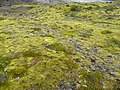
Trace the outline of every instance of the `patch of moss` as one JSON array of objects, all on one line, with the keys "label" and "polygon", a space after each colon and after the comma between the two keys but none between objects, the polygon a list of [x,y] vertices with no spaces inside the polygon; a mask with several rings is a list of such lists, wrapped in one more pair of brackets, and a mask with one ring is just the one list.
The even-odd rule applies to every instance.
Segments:
[{"label": "patch of moss", "polygon": [[22,67],[22,66],[18,68],[15,66],[11,67],[13,66],[9,67],[9,71],[7,73],[8,78],[13,79],[19,78],[23,77],[27,70],[27,68],[26,67]]},{"label": "patch of moss", "polygon": [[[16,5],[12,6],[14,8],[0,12],[1,16],[7,13],[8,15],[2,20],[0,20],[0,48],[1,53],[9,53],[9,51],[11,55],[9,60],[5,58],[10,56],[1,55],[0,60],[1,60],[0,64],[2,68],[0,73],[3,73],[3,69],[5,74],[6,75],[2,75],[7,77],[7,82],[1,85],[0,86],[0,90],[26,90],[33,89],[38,90],[36,89],[47,90],[56,90],[60,87],[70,87],[74,90],[74,89],[83,90],[103,90],[103,83],[105,83],[108,90],[112,90],[113,85],[106,79],[101,70],[107,69],[107,64],[108,66],[111,62],[106,59],[106,54],[110,53],[109,58],[112,58],[112,64],[115,69],[119,69],[116,64],[119,64],[119,57],[118,53],[113,55],[112,51],[119,50],[119,14],[120,8],[110,4],[100,3],[94,2],[96,3],[75,3],[71,2],[69,3],[42,4]],[[95,69],[100,67],[100,72],[91,71],[90,65],[95,65]],[[9,33],[10,29],[18,33],[13,34]],[[116,82],[115,88],[120,85]],[[103,63],[104,69],[102,69],[101,63]],[[118,57],[117,61],[113,56]],[[63,84],[59,83],[62,81],[66,83]],[[96,63],[91,64],[91,61]],[[100,48],[98,46],[104,46]],[[113,76],[113,82],[115,79]]]},{"label": "patch of moss", "polygon": [[22,53],[23,56],[26,57],[38,57],[40,54],[40,52],[36,52],[36,50],[29,49],[23,52]]},{"label": "patch of moss", "polygon": [[31,28],[35,31],[41,31],[41,28]]},{"label": "patch of moss", "polygon": [[108,30],[105,30],[100,33],[104,34],[111,34],[112,32]]},{"label": "patch of moss", "polygon": [[7,56],[4,56],[0,55],[0,71],[1,71],[11,62],[12,58]]},{"label": "patch of moss", "polygon": [[0,34],[12,34],[12,32],[7,31],[4,31],[0,32]]},{"label": "patch of moss", "polygon": [[54,47],[56,51],[61,51],[65,52],[65,48],[62,44],[58,43],[54,43],[50,45]]},{"label": "patch of moss", "polygon": [[120,88],[120,82],[119,77],[116,81],[112,81],[114,82],[114,86],[113,84],[114,87],[114,90],[119,90]]},{"label": "patch of moss", "polygon": [[0,41],[4,41],[6,39],[4,37],[0,36]]},{"label": "patch of moss", "polygon": [[112,47],[116,46],[120,48],[120,41],[115,38],[112,38],[107,41],[109,46],[113,46]]},{"label": "patch of moss", "polygon": [[0,17],[0,21],[5,19],[4,18],[4,17]]},{"label": "patch of moss", "polygon": [[88,37],[92,36],[93,29],[92,31],[92,29],[88,30],[84,29],[79,31],[80,32],[80,36],[84,37]]},{"label": "patch of moss", "polygon": [[[94,72],[90,71],[92,72],[87,72],[83,70],[80,71],[82,72],[80,72],[82,76],[80,78],[82,82],[80,83],[84,84],[80,86],[77,90],[104,90],[102,86],[103,81],[104,83],[104,78],[102,74],[99,72]],[[79,84],[79,81],[78,82]],[[84,83],[84,81],[85,81],[85,82]],[[84,85],[85,85],[85,86],[84,87]]]},{"label": "patch of moss", "polygon": [[45,37],[49,37],[54,38],[54,36],[52,35],[47,34],[49,35],[41,35],[39,36]]},{"label": "patch of moss", "polygon": [[76,36],[76,35],[75,31],[61,31],[62,36],[63,35],[72,36]]},{"label": "patch of moss", "polygon": [[72,5],[70,9],[70,11],[79,11],[79,9],[77,5]]}]

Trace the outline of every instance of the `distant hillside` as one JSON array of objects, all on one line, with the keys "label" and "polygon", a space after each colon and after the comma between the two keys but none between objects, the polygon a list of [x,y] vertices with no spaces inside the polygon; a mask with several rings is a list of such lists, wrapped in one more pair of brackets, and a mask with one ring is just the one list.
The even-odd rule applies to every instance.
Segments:
[{"label": "distant hillside", "polygon": [[0,0],[0,4],[8,4],[19,3],[28,2],[32,2],[34,0]]},{"label": "distant hillside", "polygon": [[65,1],[65,2],[69,1],[76,2],[101,2],[114,1],[117,3],[119,3],[120,1],[120,0],[4,0],[0,0],[0,4],[17,4],[15,3],[19,4],[17,3],[23,3],[36,2],[41,2],[45,3],[56,2],[64,2]]}]

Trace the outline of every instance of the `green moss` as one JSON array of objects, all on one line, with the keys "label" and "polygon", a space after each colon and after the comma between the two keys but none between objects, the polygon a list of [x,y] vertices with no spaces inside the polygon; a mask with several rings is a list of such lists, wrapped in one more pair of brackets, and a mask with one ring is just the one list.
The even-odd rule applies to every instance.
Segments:
[{"label": "green moss", "polygon": [[50,45],[54,47],[56,51],[63,51],[64,53],[65,49],[65,48],[62,44],[58,43],[54,43]]},{"label": "green moss", "polygon": [[0,20],[4,20],[4,17],[0,17]]},{"label": "green moss", "polygon": [[69,31],[65,30],[67,31],[62,31],[61,34],[63,35],[72,36],[76,36],[76,35],[75,31]]},{"label": "green moss", "polygon": [[23,52],[22,53],[23,56],[26,57],[36,57],[40,55],[40,53],[38,52],[36,52],[36,50],[29,49]]},{"label": "green moss", "polygon": [[[113,86],[119,89],[119,83],[115,82],[114,86],[102,73],[101,70],[106,70],[110,63],[106,58],[107,54],[110,54],[110,56],[112,63],[111,65],[114,65],[115,70],[119,70],[116,64],[119,64],[119,58],[118,53],[120,49],[119,38],[120,31],[119,33],[119,14],[120,8],[110,4],[102,3],[75,3],[72,2],[68,3],[43,4],[31,4],[15,5],[11,8],[0,13],[2,18],[0,21],[0,52],[2,53],[0,57],[0,74],[8,78],[0,86],[0,90],[26,90],[33,89],[38,90],[36,89],[47,90],[57,90],[63,80],[64,84],[60,87],[67,87],[67,83],[68,84],[75,89],[80,90],[103,90],[103,84],[105,84],[106,89],[111,90]],[[95,64],[100,66],[100,71],[96,72],[92,70],[90,66],[94,66],[91,59],[95,59]],[[101,63],[105,65],[104,69],[102,69]],[[7,14],[6,13],[10,14],[4,17],[3,18],[3,14]],[[15,33],[9,32],[11,30],[15,31]],[[113,81],[115,81],[115,77],[112,77]],[[99,66],[95,67],[96,70]]]},{"label": "green moss", "polygon": [[120,41],[114,38],[112,38],[107,41],[109,46],[113,46],[112,47],[116,46],[120,48]]},{"label": "green moss", "polygon": [[49,37],[54,38],[54,36],[52,35],[41,35],[39,36],[45,37]]},{"label": "green moss", "polygon": [[7,31],[4,31],[0,32],[0,34],[12,34],[12,32]]},{"label": "green moss", "polygon": [[4,41],[5,39],[5,37],[0,36],[0,41]]},{"label": "green moss", "polygon": [[114,82],[114,86],[113,84],[114,87],[114,90],[119,90],[120,88],[120,82],[118,78],[117,80],[112,82]]},{"label": "green moss", "polygon": [[0,54],[0,71],[2,71],[10,62],[12,58],[7,56],[1,56]]},{"label": "green moss", "polygon": [[92,36],[93,29],[92,31],[92,29],[88,30],[84,29],[79,31],[80,32],[80,36],[84,37],[88,37]]},{"label": "green moss", "polygon": [[35,31],[41,31],[41,28],[31,28]]},{"label": "green moss", "polygon": [[105,30],[100,33],[104,34],[111,34],[112,32],[108,30]]},{"label": "green moss", "polygon": [[79,9],[77,5],[72,5],[70,9],[70,11],[78,11]]},{"label": "green moss", "polygon": [[[81,76],[81,79],[82,81],[86,81],[86,82],[82,82],[83,86],[82,85],[77,90],[96,90],[97,89],[97,90],[105,90],[103,89],[102,84],[104,82],[104,78],[103,75],[100,72],[89,72],[87,73],[86,71],[83,70],[81,70],[81,74],[82,76]],[[84,85],[86,85],[84,86]],[[86,87],[85,87],[86,86]]]},{"label": "green moss", "polygon": [[15,24],[14,20],[9,20],[5,19],[5,20],[0,21],[0,26],[13,25]]}]

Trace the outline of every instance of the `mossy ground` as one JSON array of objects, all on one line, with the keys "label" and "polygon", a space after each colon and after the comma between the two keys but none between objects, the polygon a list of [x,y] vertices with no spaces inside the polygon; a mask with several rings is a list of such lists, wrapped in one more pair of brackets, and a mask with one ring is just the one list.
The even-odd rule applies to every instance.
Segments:
[{"label": "mossy ground", "polygon": [[[70,87],[73,90],[115,90],[120,89],[120,85],[119,81],[120,75],[120,8],[111,4],[99,3],[57,3],[55,4],[41,4],[15,5],[8,9],[1,10],[0,15],[0,90],[60,90],[69,90]],[[117,76],[115,76],[111,73],[117,73]],[[109,67],[113,66],[114,70]]]}]

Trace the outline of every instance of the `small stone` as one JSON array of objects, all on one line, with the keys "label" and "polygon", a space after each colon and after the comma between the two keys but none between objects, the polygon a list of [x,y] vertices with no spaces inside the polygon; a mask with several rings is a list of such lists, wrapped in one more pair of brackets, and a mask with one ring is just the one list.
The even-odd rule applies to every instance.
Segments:
[{"label": "small stone", "polygon": [[56,51],[52,51],[53,55],[54,54],[58,53]]},{"label": "small stone", "polygon": [[84,60],[85,60],[85,57],[83,56],[80,57]]},{"label": "small stone", "polygon": [[5,67],[4,72],[6,72],[10,69],[6,68]]},{"label": "small stone", "polygon": [[95,71],[95,67],[91,65],[91,70],[94,71]]},{"label": "small stone", "polygon": [[47,48],[52,50],[56,50],[55,49],[53,46],[49,45],[48,46],[44,46]]},{"label": "small stone", "polygon": [[82,85],[83,87],[87,87],[87,85]]},{"label": "small stone", "polygon": [[78,84],[76,86],[77,89],[81,87],[80,86],[82,85]]},{"label": "small stone", "polygon": [[3,83],[7,78],[5,76],[1,75],[0,76],[0,83]]},{"label": "small stone", "polygon": [[100,71],[100,68],[98,67],[96,67],[96,71]]},{"label": "small stone", "polygon": [[80,75],[78,76],[79,78],[83,76],[84,75]]},{"label": "small stone", "polygon": [[115,70],[114,66],[109,66],[109,68],[111,71],[115,71]]},{"label": "small stone", "polygon": [[105,90],[107,88],[104,83],[102,83],[102,86]]},{"label": "small stone", "polygon": [[34,36],[34,34],[33,33],[29,33],[30,36]]},{"label": "small stone", "polygon": [[115,76],[113,77],[118,77],[119,75],[119,73],[117,72],[112,72],[109,74]]},{"label": "small stone", "polygon": [[91,70],[87,69],[87,73],[91,72],[89,71]]},{"label": "small stone", "polygon": [[106,73],[105,72],[105,76],[108,78],[110,78],[110,75]]}]

